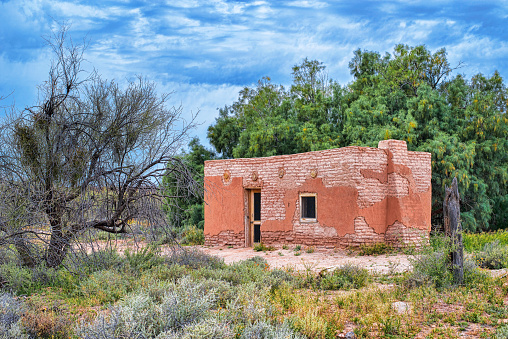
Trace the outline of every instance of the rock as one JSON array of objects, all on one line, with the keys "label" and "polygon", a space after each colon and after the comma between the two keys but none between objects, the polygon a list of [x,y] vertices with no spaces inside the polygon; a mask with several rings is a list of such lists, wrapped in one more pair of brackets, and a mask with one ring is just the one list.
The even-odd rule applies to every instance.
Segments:
[{"label": "rock", "polygon": [[399,314],[404,314],[408,313],[410,309],[410,305],[409,304],[405,302],[398,301],[393,303],[392,304],[392,308]]},{"label": "rock", "polygon": [[491,270],[487,270],[487,273],[494,278],[500,278],[504,277],[508,275],[508,269],[506,268],[502,268],[504,269]]},{"label": "rock", "polygon": [[348,339],[356,339],[356,336],[353,331],[350,331],[346,333],[345,338]]}]

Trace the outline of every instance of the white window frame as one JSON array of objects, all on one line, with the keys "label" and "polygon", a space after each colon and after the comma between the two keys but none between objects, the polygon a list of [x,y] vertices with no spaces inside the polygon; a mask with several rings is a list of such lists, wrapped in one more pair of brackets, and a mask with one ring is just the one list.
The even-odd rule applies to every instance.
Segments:
[{"label": "white window frame", "polygon": [[[318,214],[317,216],[318,206],[317,197],[317,193],[300,193],[299,197],[300,203],[300,222],[309,223],[317,222]],[[302,217],[303,207],[303,197],[314,197],[315,205],[315,218],[306,218]]]}]

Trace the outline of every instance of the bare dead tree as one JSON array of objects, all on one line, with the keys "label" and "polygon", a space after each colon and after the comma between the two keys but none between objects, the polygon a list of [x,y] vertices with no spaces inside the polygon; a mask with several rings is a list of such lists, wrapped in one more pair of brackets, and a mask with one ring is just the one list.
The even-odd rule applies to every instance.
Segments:
[{"label": "bare dead tree", "polygon": [[450,237],[452,247],[450,255],[451,267],[455,283],[460,284],[463,282],[463,252],[462,229],[460,221],[460,198],[458,188],[458,184],[455,176],[450,187],[445,187],[445,197],[443,205],[444,221],[445,232],[446,236]]},{"label": "bare dead tree", "polygon": [[[110,233],[125,233],[133,221],[142,222],[157,235],[169,225],[161,208],[165,195],[159,188],[168,163],[172,171],[187,177],[189,171],[174,157],[187,140],[188,131],[195,126],[193,121],[185,122],[181,117],[182,108],[167,108],[168,94],[158,95],[154,84],[140,77],[122,89],[116,82],[103,80],[93,72],[88,74],[82,70],[84,45],[74,45],[67,35],[65,26],[48,41],[56,57],[51,66],[48,79],[40,88],[40,103],[18,113],[13,111],[0,128],[0,244],[14,245],[23,263],[30,267],[43,260],[49,267],[59,266],[72,248],[72,243],[88,231],[95,230]],[[189,177],[184,181],[192,183],[186,189],[198,193],[200,188]]]}]

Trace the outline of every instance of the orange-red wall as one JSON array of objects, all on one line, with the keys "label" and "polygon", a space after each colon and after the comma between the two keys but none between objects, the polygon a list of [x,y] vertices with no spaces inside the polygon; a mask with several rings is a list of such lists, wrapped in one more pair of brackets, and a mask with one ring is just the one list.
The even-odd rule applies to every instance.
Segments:
[{"label": "orange-red wall", "polygon": [[[248,227],[246,188],[261,188],[261,227],[262,241],[266,243],[296,243],[335,246],[384,241],[395,242],[416,242],[430,232],[431,187],[430,153],[420,152],[408,152],[404,141],[388,140],[379,142],[379,148],[351,147],[298,154],[260,158],[205,161],[205,238],[208,245],[227,245],[244,246],[246,242],[245,231]],[[309,223],[300,221],[299,193],[317,193],[317,222]]]}]

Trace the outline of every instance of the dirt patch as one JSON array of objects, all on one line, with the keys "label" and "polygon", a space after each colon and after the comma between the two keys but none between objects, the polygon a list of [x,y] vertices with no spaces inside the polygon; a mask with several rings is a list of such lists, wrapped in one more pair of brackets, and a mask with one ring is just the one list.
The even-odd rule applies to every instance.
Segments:
[{"label": "dirt patch", "polygon": [[363,267],[372,272],[386,274],[406,271],[410,269],[411,265],[408,259],[408,255],[402,254],[393,254],[373,256],[361,256],[350,254],[343,250],[320,248],[315,248],[313,253],[308,253],[305,248],[300,251],[295,251],[294,247],[286,249],[281,248],[271,251],[258,252],[250,248],[221,248],[217,247],[195,246],[208,254],[213,255],[223,258],[226,263],[236,262],[258,256],[262,257],[266,259],[271,268],[287,268],[299,271],[311,270],[318,272],[324,269],[340,266],[349,263]]}]

